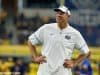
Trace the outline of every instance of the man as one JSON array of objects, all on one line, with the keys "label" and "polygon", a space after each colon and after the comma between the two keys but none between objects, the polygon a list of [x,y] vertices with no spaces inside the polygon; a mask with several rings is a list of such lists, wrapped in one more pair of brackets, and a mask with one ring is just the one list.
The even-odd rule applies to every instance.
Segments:
[{"label": "man", "polygon": [[[28,44],[32,54],[33,60],[35,62],[40,64],[37,74],[38,75],[72,75],[71,68],[72,68],[86,58],[89,54],[89,50],[86,43],[85,42],[83,38],[79,32],[68,24],[68,21],[71,14],[68,8],[64,6],[60,6],[59,8],[54,9],[54,10],[56,13],[56,19],[57,23],[54,23],[46,24],[39,28],[36,32],[29,36]],[[74,48],[78,48],[80,50],[81,54],[77,57],[75,61],[71,60],[71,57],[74,50]],[[43,47],[42,51],[41,56],[37,55],[36,44],[40,44],[40,42],[43,46]]]}]

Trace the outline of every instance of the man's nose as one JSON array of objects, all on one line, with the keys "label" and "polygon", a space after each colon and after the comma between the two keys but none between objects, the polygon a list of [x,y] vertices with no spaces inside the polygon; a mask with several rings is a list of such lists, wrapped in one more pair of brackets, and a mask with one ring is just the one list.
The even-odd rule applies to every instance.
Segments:
[{"label": "man's nose", "polygon": [[61,17],[61,15],[60,14],[56,14],[57,17]]}]

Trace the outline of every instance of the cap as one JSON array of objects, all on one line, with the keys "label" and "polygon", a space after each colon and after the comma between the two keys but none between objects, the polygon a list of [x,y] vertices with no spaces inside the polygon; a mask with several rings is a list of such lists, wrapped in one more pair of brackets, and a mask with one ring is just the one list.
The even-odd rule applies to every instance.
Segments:
[{"label": "cap", "polygon": [[60,6],[59,8],[55,8],[54,11],[57,11],[55,12],[60,11],[61,11],[68,14],[69,15],[71,15],[70,10],[65,6]]}]

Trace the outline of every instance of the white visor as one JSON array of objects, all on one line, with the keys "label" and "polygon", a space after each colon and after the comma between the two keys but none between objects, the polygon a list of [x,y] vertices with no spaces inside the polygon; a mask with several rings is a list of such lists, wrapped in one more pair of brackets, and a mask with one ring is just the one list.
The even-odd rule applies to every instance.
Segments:
[{"label": "white visor", "polygon": [[67,7],[63,6],[58,7],[60,8],[55,8],[54,11],[57,11],[55,12],[60,11],[61,11],[68,14],[69,15],[71,15],[70,11]]}]

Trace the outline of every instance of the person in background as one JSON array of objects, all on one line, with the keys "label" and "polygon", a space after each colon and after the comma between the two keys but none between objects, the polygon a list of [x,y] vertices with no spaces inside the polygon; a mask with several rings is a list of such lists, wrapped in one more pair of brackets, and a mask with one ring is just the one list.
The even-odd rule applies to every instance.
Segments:
[{"label": "person in background", "polygon": [[14,66],[11,68],[12,75],[25,75],[25,73],[26,69],[24,68],[26,68],[22,60],[23,59],[17,59]]},{"label": "person in background", "polygon": [[93,75],[93,71],[90,60],[89,61],[89,57],[85,59],[83,60],[85,61],[83,61],[79,64],[76,66],[75,66],[73,70],[74,70],[73,73],[74,71],[74,75]]},{"label": "person in background", "polygon": [[93,72],[91,64],[89,58],[85,59],[81,64],[80,69],[80,74],[83,75],[93,75]]}]

